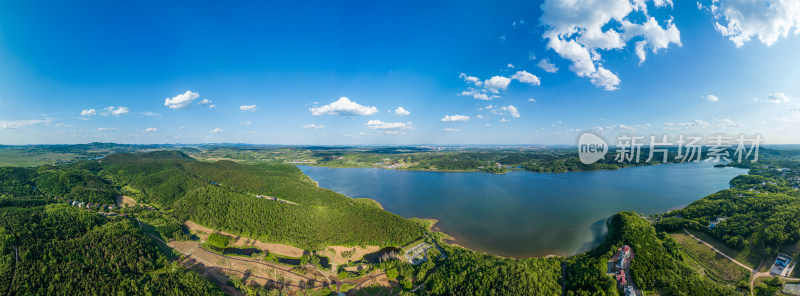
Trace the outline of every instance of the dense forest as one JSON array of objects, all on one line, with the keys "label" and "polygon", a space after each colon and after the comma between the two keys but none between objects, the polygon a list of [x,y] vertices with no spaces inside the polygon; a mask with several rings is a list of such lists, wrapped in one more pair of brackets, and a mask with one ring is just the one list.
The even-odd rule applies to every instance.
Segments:
[{"label": "dense forest", "polygon": [[[710,195],[694,202],[683,209],[665,214],[657,224],[659,228],[672,231],[684,228],[702,230],[736,249],[754,247],[765,250],[765,254],[775,254],[800,239],[800,175],[800,162],[781,160],[767,160],[755,164],[749,163],[735,163],[730,165],[750,168],[749,175],[737,176],[730,181],[731,188]],[[713,229],[709,229],[710,222],[720,220]]]},{"label": "dense forest", "polygon": [[129,220],[123,217],[106,218],[93,212],[82,210],[52,201],[42,196],[22,196],[0,189],[4,196],[0,200],[0,290],[10,295],[75,295],[84,294],[107,295],[115,294],[128,295],[222,295],[221,291],[199,275],[167,262],[166,258],[151,244],[149,239]]},{"label": "dense forest", "polygon": [[646,220],[631,212],[621,212],[608,219],[609,233],[603,243],[592,251],[574,256],[567,260],[567,295],[613,295],[616,290],[615,283],[609,276],[605,275],[606,263],[612,256],[616,250],[624,245],[629,245],[635,254],[630,266],[630,271],[636,285],[646,291],[657,291],[662,295],[738,295],[736,291],[702,277],[685,263],[679,250],[679,245],[664,232],[656,232],[655,228]]},{"label": "dense forest", "polygon": [[[366,245],[399,246],[421,236],[424,232],[418,225],[411,221],[382,210],[372,201],[352,199],[327,189],[320,188],[296,167],[285,165],[251,165],[239,164],[229,161],[203,162],[192,160],[181,152],[162,152],[137,154],[118,154],[109,156],[101,160],[103,168],[102,173],[117,182],[135,188],[137,199],[174,211],[175,217],[182,221],[190,219],[205,226],[265,241],[283,243],[307,249],[321,249],[326,245]],[[292,202],[293,204],[257,198],[256,195],[269,196]]]},{"label": "dense forest", "polygon": [[424,283],[427,295],[561,295],[563,282],[561,264],[564,260],[560,257],[544,258],[512,259],[479,253],[461,248],[453,247],[446,247],[445,251],[449,256],[442,260],[428,275]]}]

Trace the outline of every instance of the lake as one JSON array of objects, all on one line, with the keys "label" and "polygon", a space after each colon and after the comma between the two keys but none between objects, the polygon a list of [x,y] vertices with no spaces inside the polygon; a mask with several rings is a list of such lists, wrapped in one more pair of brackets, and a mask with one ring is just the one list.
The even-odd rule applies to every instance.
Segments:
[{"label": "lake", "polygon": [[512,171],[502,175],[486,173],[451,173],[395,170],[375,168],[337,168],[298,166],[306,175],[319,182],[320,186],[354,198],[370,198],[379,202],[386,210],[405,217],[432,218],[439,220],[438,228],[455,238],[457,244],[482,252],[518,258],[555,254],[565,256],[573,255],[590,249],[600,242],[607,231],[604,221],[618,211],[633,211],[647,215],[682,207],[707,195],[729,187],[728,181],[737,175],[746,174],[748,170],[728,167],[715,169],[710,162],[659,165],[607,171],[556,173],[538,173],[523,171]]}]

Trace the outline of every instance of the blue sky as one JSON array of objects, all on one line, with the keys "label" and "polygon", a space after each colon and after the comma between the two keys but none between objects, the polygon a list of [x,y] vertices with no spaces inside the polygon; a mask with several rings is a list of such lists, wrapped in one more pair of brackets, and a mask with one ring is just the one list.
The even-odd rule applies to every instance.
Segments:
[{"label": "blue sky", "polygon": [[81,143],[96,141],[128,143],[191,143],[224,142],[268,144],[573,144],[581,132],[592,131],[612,138],[621,133],[646,135],[709,134],[761,134],[767,143],[800,143],[800,5],[787,1],[737,1],[691,2],[607,0],[575,0],[571,1],[453,1],[432,3],[425,1],[332,2],[288,1],[277,3],[152,2],[116,3],[97,1],[58,3],[31,1],[0,1],[0,144]]}]

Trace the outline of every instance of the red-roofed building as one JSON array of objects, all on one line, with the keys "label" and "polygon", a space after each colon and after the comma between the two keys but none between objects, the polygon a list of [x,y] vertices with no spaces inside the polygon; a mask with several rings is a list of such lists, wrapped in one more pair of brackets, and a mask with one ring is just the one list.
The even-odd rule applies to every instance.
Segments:
[{"label": "red-roofed building", "polygon": [[620,249],[622,257],[627,259],[630,257],[631,249],[628,245],[625,245]]},{"label": "red-roofed building", "polygon": [[616,280],[620,286],[623,286],[627,284],[627,282],[624,270],[620,270],[616,276]]}]

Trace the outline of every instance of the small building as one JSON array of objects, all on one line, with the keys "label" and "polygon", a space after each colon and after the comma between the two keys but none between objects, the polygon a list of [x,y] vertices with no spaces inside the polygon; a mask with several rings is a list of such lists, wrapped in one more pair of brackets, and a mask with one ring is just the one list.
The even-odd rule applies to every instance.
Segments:
[{"label": "small building", "polygon": [[790,267],[789,267],[792,262],[792,257],[788,255],[780,253],[777,257],[773,266],[770,270],[770,275],[784,276],[788,276],[788,273],[794,268],[794,264]]},{"label": "small building", "polygon": [[624,270],[620,270],[617,274],[616,276],[616,280],[618,284],[618,285],[623,286],[627,285],[627,281]]},{"label": "small building", "polygon": [[709,229],[713,229],[720,223],[727,220],[727,218],[725,217],[717,217],[715,221],[711,221],[708,227]]},{"label": "small building", "polygon": [[628,245],[624,245],[619,251],[621,252],[621,256],[626,259],[630,259],[631,249]]},{"label": "small building", "polygon": [[627,286],[624,288],[623,295],[626,296],[636,296],[635,290],[634,290],[633,286]]},{"label": "small building", "polygon": [[784,267],[788,266],[792,259],[789,255],[783,254],[779,254],[776,259],[775,264],[777,266]]}]

